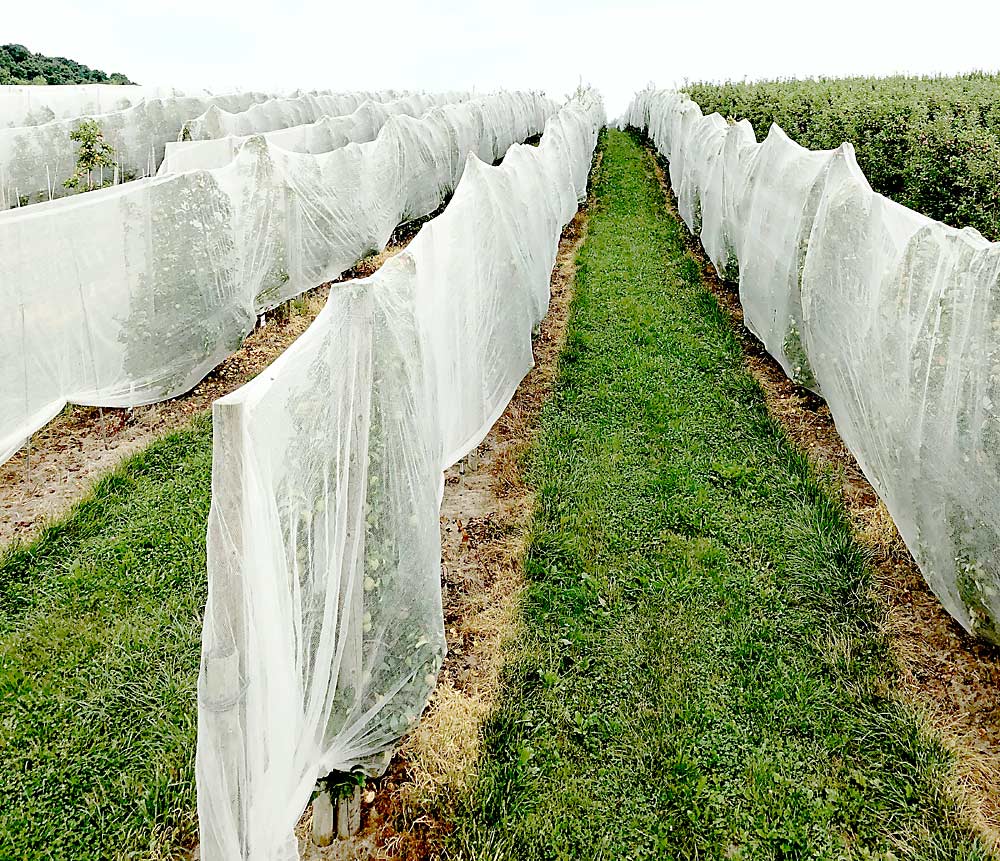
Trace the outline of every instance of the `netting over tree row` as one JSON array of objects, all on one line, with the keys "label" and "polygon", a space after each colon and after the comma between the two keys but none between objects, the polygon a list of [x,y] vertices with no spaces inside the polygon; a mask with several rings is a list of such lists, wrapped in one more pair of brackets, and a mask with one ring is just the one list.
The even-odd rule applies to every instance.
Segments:
[{"label": "netting over tree row", "polygon": [[[282,128],[286,125],[315,121],[323,115],[334,116],[352,112],[365,100],[386,101],[402,95],[394,92],[328,93],[304,96],[297,99],[273,98],[263,93],[244,93],[202,97],[188,96],[145,100],[132,107],[104,114],[83,115],[32,126],[0,129],[0,209],[52,200],[73,193],[63,183],[76,172],[80,144],[70,137],[85,122],[95,124],[110,149],[108,166],[103,166],[89,177],[87,188],[155,174],[163,158],[166,144],[179,139],[188,121],[203,115],[205,111],[237,111],[241,113],[223,115],[243,118],[239,124],[249,134]],[[290,102],[301,106],[297,112],[287,109]]]},{"label": "netting over tree row", "polygon": [[[315,122],[321,118],[341,115],[354,109],[362,102],[355,100],[353,104],[343,101],[342,96],[318,94],[305,94],[293,98],[273,99],[253,105],[239,112],[231,112],[218,105],[213,105],[203,114],[185,123],[181,136],[182,140],[201,141],[234,136],[238,137],[292,127]],[[402,97],[405,93],[394,91],[386,91],[370,97],[372,101],[386,102]],[[454,102],[462,100],[463,94],[455,92],[441,94],[444,102]]]},{"label": "netting over tree row", "polygon": [[185,122],[216,102],[235,109],[243,109],[268,98],[264,93],[241,93],[207,97],[187,96],[146,99],[131,107],[106,113],[78,115],[34,125],[0,129],[0,209],[37,203],[72,194],[63,184],[76,170],[79,145],[69,136],[85,122],[95,122],[105,141],[114,151],[113,166],[103,167],[93,179],[95,185],[153,174],[162,159],[166,142],[177,139]]},{"label": "netting over tree row", "polygon": [[204,622],[197,767],[202,859],[297,859],[293,829],[319,776],[359,768],[372,775],[384,770],[394,745],[415,724],[433,690],[445,650],[440,587],[440,509],[444,469],[479,444],[532,364],[531,328],[545,315],[559,234],[583,198],[603,110],[597,97],[583,92],[548,121],[539,147],[513,146],[497,168],[472,151],[459,186],[444,213],[426,224],[410,245],[371,277],[336,287],[310,329],[257,379],[214,404],[213,496],[208,539],[209,595]]},{"label": "netting over tree row", "polygon": [[[374,139],[389,116],[400,114],[420,116],[432,107],[465,101],[469,95],[458,93],[414,94],[386,102],[365,101],[349,114],[323,117],[313,122],[261,133],[268,146],[291,151],[316,154],[331,151],[352,142],[362,142]],[[242,135],[191,141],[168,142],[158,174],[177,173],[190,170],[218,168],[228,164],[251,135]]]},{"label": "netting over tree row", "polygon": [[684,221],[700,239],[721,276],[738,281],[746,323],[792,379],[824,395],[839,432],[887,508],[931,588],[966,630],[1000,644],[1000,244],[991,244],[972,228],[959,230],[927,218],[873,192],[857,164],[851,144],[819,153],[799,147],[775,125],[761,144],[746,121],[730,125],[718,115],[704,117],[699,107],[682,93],[650,90],[637,94],[623,122],[646,131],[670,164],[670,177]]},{"label": "netting over tree row", "polygon": [[164,99],[184,96],[208,99],[212,95],[206,90],[180,90],[172,87],[104,84],[77,84],[37,86],[32,85],[14,86],[8,85],[0,87],[0,128],[37,125],[54,120],[114,112],[134,106],[148,99]]},{"label": "netting over tree row", "polygon": [[375,140],[316,155],[272,148],[260,137],[249,139],[227,167],[154,178],[0,214],[0,411],[0,463],[69,402],[105,406],[135,406],[185,393],[242,343],[259,314],[308,289],[335,278],[368,253],[382,250],[399,224],[434,212],[455,189],[470,151],[489,164],[515,143],[539,132],[556,106],[541,95],[515,92],[433,109],[421,118],[399,115],[388,118]]}]

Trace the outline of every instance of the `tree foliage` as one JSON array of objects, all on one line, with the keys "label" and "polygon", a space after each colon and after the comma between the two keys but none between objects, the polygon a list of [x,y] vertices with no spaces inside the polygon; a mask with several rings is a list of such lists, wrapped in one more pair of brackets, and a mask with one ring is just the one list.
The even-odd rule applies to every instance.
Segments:
[{"label": "tree foliage", "polygon": [[797,143],[812,149],[830,149],[847,140],[855,144],[858,162],[875,190],[928,216],[957,227],[972,226],[994,241],[1000,239],[1000,75],[977,73],[955,77],[905,77],[767,81],[756,83],[695,84],[684,88],[705,112],[750,121],[761,140],[772,122],[778,123]]},{"label": "tree foliage", "polygon": [[95,120],[83,120],[70,134],[70,139],[79,144],[76,169],[72,177],[64,181],[64,186],[71,189],[86,190],[93,188],[95,172],[107,167],[110,175],[103,184],[111,183],[115,164],[114,149],[104,138],[102,130]]},{"label": "tree foliage", "polygon": [[94,83],[117,84],[131,84],[136,83],[119,73],[108,74],[98,69],[94,69],[64,57],[51,57],[29,51],[26,47],[18,44],[0,45],[0,85],[55,84],[83,84]]}]

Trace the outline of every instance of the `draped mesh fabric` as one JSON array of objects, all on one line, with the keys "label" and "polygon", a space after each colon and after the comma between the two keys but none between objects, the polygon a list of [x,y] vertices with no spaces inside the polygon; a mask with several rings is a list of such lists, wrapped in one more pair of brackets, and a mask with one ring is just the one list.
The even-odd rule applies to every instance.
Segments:
[{"label": "draped mesh fabric", "polygon": [[383,249],[398,224],[432,213],[455,189],[470,151],[490,164],[512,144],[540,131],[556,106],[540,95],[512,92],[434,108],[418,118],[402,114],[389,116],[374,139],[317,154],[286,151],[259,136],[249,138],[225,167],[167,175],[0,213],[0,306],[11,310],[0,318],[0,460],[5,460],[68,402],[106,406],[132,406],[158,401],[187,391],[239,345],[252,328],[257,315],[310,288],[336,278],[366,254]]},{"label": "draped mesh fabric", "polygon": [[747,123],[728,124],[716,115],[705,117],[691,99],[677,92],[649,90],[636,94],[623,122],[647,132],[661,154],[670,160],[670,178],[689,228],[697,233],[720,275],[738,281],[746,322],[792,379],[825,396],[840,434],[886,506],[931,588],[965,629],[998,644],[1000,640],[1000,311],[997,299],[1000,280],[1000,244],[988,242],[972,228],[955,229],[898,205],[873,191],[858,166],[849,142],[834,151],[812,152],[795,144],[775,125],[761,144]]},{"label": "draped mesh fabric", "polygon": [[[479,444],[532,364],[531,329],[546,313],[550,276],[562,227],[572,218],[583,195],[604,110],[596,96],[584,92],[548,119],[539,146],[514,145],[495,168],[493,146],[458,154],[465,172],[445,212],[426,224],[408,247],[369,278],[338,285],[316,321],[266,372],[214,405],[213,499],[209,530],[209,596],[205,618],[199,698],[198,786],[202,859],[296,859],[294,828],[317,778],[335,770],[383,771],[395,743],[418,719],[434,687],[445,649],[440,587],[440,507],[444,469]],[[518,137],[529,129],[532,117],[513,105]]]},{"label": "draped mesh fabric", "polygon": [[0,209],[40,203],[72,194],[63,184],[76,170],[78,146],[69,136],[85,121],[96,123],[105,142],[114,149],[114,166],[100,169],[91,179],[90,186],[99,186],[116,180],[153,175],[162,159],[166,142],[177,140],[185,122],[214,105],[240,111],[269,98],[261,92],[212,96],[183,96],[145,99],[132,106],[104,113],[82,113],[34,125],[0,128]]},{"label": "draped mesh fabric", "polygon": [[94,84],[74,84],[70,85],[5,85],[0,88],[0,128],[37,125],[53,120],[108,113],[132,107],[148,99],[161,99],[184,96],[190,96],[207,99],[212,95],[206,90],[181,90],[171,87],[132,85]]},{"label": "draped mesh fabric", "polygon": [[[352,142],[365,142],[374,138],[389,116],[400,114],[420,116],[432,107],[465,101],[470,96],[458,93],[414,94],[383,103],[367,99],[349,114],[322,117],[314,122],[259,133],[270,146],[292,151],[317,154],[330,151]],[[201,140],[167,142],[164,159],[158,170],[158,174],[177,173],[191,170],[222,167],[232,161],[239,149],[251,135],[231,136]]]},{"label": "draped mesh fabric", "polygon": [[202,114],[186,122],[180,134],[180,139],[196,141],[233,136],[244,136],[282,129],[317,121],[322,117],[343,115],[355,109],[366,100],[383,102],[395,100],[406,94],[396,91],[306,94],[288,98],[275,98],[255,103],[244,109],[227,109],[223,104],[213,104]]}]

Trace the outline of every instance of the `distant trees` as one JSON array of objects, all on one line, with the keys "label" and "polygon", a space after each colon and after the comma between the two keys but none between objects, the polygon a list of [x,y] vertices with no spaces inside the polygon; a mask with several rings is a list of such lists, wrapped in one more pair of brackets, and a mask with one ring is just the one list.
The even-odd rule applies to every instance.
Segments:
[{"label": "distant trees", "polygon": [[131,84],[136,83],[119,73],[108,74],[101,70],[95,69],[63,57],[50,57],[30,51],[22,45],[14,44],[0,45],[0,85],[26,85],[103,83],[110,84]]},{"label": "distant trees", "polygon": [[1000,236],[1000,74],[975,73],[952,77],[909,77],[820,79],[691,84],[684,89],[706,112],[750,121],[761,140],[773,122],[778,124],[798,143],[810,149],[832,149],[849,140],[856,146],[857,161],[873,188],[903,205],[956,227],[972,226],[995,242]]}]

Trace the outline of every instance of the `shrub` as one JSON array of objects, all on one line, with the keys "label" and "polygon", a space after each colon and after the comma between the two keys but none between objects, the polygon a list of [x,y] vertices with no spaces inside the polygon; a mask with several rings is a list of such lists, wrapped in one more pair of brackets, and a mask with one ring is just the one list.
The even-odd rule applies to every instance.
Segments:
[{"label": "shrub", "polygon": [[955,77],[905,77],[767,81],[756,83],[692,84],[685,89],[705,112],[751,121],[760,140],[774,121],[799,143],[813,149],[830,149],[848,140],[855,145],[859,164],[875,190],[911,208],[957,227],[972,225],[992,241],[1000,238],[1000,75],[978,73]]}]

